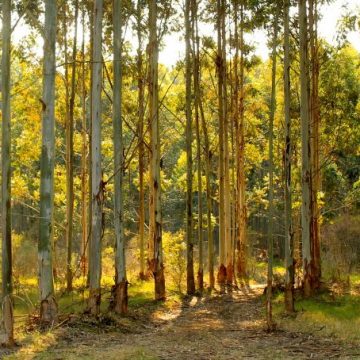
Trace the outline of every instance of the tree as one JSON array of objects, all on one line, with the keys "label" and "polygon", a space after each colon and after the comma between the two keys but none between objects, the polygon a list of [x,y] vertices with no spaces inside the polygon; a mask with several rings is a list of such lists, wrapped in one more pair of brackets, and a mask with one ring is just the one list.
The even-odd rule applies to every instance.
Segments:
[{"label": "tree", "polygon": [[225,265],[226,283],[229,291],[231,287],[233,280],[233,248],[231,238],[231,203],[230,198],[231,194],[230,179],[230,173],[229,164],[230,160],[229,139],[229,122],[228,115],[229,115],[227,103],[227,73],[226,40],[226,14],[227,4],[226,0],[221,0],[221,25],[222,61],[221,72],[219,75],[222,79],[222,84],[223,88],[222,93],[223,124],[224,128],[224,156],[223,160],[224,174],[224,205],[225,247]]},{"label": "tree", "polygon": [[122,108],[121,104],[122,98],[122,24],[122,0],[114,0],[113,7],[113,24],[114,28],[113,35],[114,56],[113,61],[114,74],[113,97],[113,128],[114,150],[114,212],[115,234],[115,285],[113,293],[114,297],[114,308],[115,312],[123,314],[127,312],[127,286],[125,256],[124,223],[123,216],[123,151]]},{"label": "tree", "polygon": [[92,67],[92,78],[91,89],[92,93],[91,110],[91,124],[92,128],[91,135],[91,155],[92,159],[91,164],[91,187],[92,199],[91,228],[91,232],[89,254],[89,283],[90,289],[88,305],[88,311],[93,315],[98,315],[100,311],[101,293],[100,283],[101,279],[101,243],[103,231],[103,217],[102,213],[104,192],[104,184],[102,179],[101,158],[101,115],[102,73],[102,30],[103,0],[95,0],[93,12],[93,32]]},{"label": "tree", "polygon": [[267,279],[266,298],[267,324],[268,330],[271,331],[274,326],[272,316],[272,297],[273,275],[273,252],[274,208],[274,122],[276,107],[276,81],[277,59],[277,47],[278,25],[278,8],[276,8],[276,14],[274,17],[274,24],[273,31],[274,31],[272,43],[272,72],[271,91],[270,114],[269,139],[269,210],[268,217],[269,215],[268,236],[268,270]]},{"label": "tree", "polygon": [[155,300],[165,300],[165,282],[162,245],[162,224],[161,201],[160,155],[161,148],[159,132],[159,110],[158,77],[158,52],[157,15],[157,2],[154,0],[149,0],[149,29],[150,33],[149,46],[149,108],[150,124],[151,144],[150,165],[151,169],[150,174],[150,227],[151,231],[150,238],[149,254],[150,262],[149,266],[153,274],[155,282]]},{"label": "tree", "polygon": [[[245,192],[246,188],[245,179],[245,146],[244,123],[245,117],[244,98],[245,94],[244,83],[245,52],[244,41],[244,1],[240,1],[240,32],[238,28],[238,12],[239,8],[238,1],[235,2],[235,21],[236,25],[235,36],[235,53],[236,51],[234,68],[235,74],[235,93],[234,95],[236,100],[235,117],[236,134],[237,184],[237,214],[238,232],[237,247],[238,251],[237,264],[237,271],[240,278],[246,277],[246,259],[247,255],[246,246],[246,213]],[[238,68],[240,64],[240,73],[238,73]],[[241,51],[239,60],[239,50]]]},{"label": "tree", "polygon": [[40,317],[42,322],[46,324],[51,324],[57,321],[57,305],[54,294],[52,258],[53,205],[54,191],[54,169],[55,147],[55,83],[56,65],[55,55],[56,33],[56,19],[57,9],[56,2],[49,0],[45,0],[44,53],[43,76],[43,95],[41,100],[42,106],[42,142],[41,161],[40,198],[39,242],[38,247],[39,271],[40,299]]},{"label": "tree", "polygon": [[145,161],[144,131],[145,101],[145,86],[143,64],[144,61],[143,56],[143,47],[142,24],[141,22],[143,14],[143,9],[142,0],[137,0],[136,19],[136,26],[138,42],[137,61],[138,100],[138,139],[139,143],[138,147],[139,169],[139,236],[140,258],[140,272],[139,276],[141,280],[146,280],[145,267],[145,240],[144,236],[145,230],[145,190],[144,183]]},{"label": "tree", "polygon": [[2,104],[2,146],[1,150],[2,170],[2,313],[3,317],[2,321],[3,335],[1,343],[6,346],[14,346],[13,326],[14,322],[13,316],[12,293],[12,257],[11,216],[11,157],[10,153],[11,135],[11,122],[10,91],[11,87],[10,80],[11,24],[11,0],[4,0],[2,4],[2,62],[1,66]]},{"label": "tree", "polygon": [[[74,29],[71,70],[70,98],[67,96],[69,103],[66,104],[67,113],[66,132],[66,198],[67,202],[66,211],[66,232],[67,254],[67,273],[66,277],[67,285],[67,291],[72,291],[72,254],[73,232],[74,195],[74,173],[73,169],[74,155],[74,148],[73,144],[74,140],[74,111],[75,105],[76,65],[77,43],[78,15],[79,11],[78,0],[76,0],[74,6],[75,6]],[[66,78],[65,80],[66,84],[66,94],[68,94],[68,67],[67,60],[65,60]],[[64,23],[66,27],[66,20],[67,22],[66,13],[66,6],[64,6]],[[67,59],[67,45],[65,48],[65,59]],[[67,32],[65,32],[65,44],[67,44]]]},{"label": "tree", "polygon": [[[202,89],[200,85],[200,77],[199,79],[199,88],[198,90],[199,98],[198,102],[199,106],[201,122],[201,127],[203,132],[204,138],[205,164],[206,190],[206,196],[207,218],[207,229],[208,251],[208,263],[209,281],[209,285],[210,289],[214,289],[215,285],[214,264],[214,242],[212,222],[212,200],[211,177],[211,164],[212,154],[210,148],[208,129],[205,118],[202,100]],[[201,73],[200,64],[199,65],[199,74]]]},{"label": "tree", "polygon": [[290,106],[291,100],[290,77],[290,42],[289,19],[290,0],[285,0],[284,3],[284,104],[285,126],[285,156],[284,158],[285,182],[284,186],[285,190],[285,268],[286,272],[285,277],[285,307],[288,312],[294,312],[294,277],[295,273],[293,253],[294,249],[292,219],[292,200],[291,171],[292,147]]},{"label": "tree", "polygon": [[311,141],[311,226],[310,233],[312,246],[311,247],[313,263],[312,268],[312,274],[313,278],[312,285],[314,289],[319,288],[321,277],[320,240],[320,212],[318,200],[318,194],[320,190],[321,183],[320,152],[319,146],[320,132],[320,114],[319,91],[319,74],[320,72],[319,49],[317,27],[318,16],[317,11],[318,0],[309,0],[309,25],[310,43],[311,65],[311,83],[310,106]]},{"label": "tree", "polygon": [[82,107],[82,140],[81,163],[81,221],[82,227],[81,250],[81,268],[83,277],[85,277],[87,273],[87,264],[88,242],[88,204],[87,206],[88,198],[88,179],[87,181],[88,173],[87,165],[89,162],[88,155],[88,140],[87,133],[88,129],[87,122],[87,118],[86,95],[87,95],[86,78],[85,51],[85,6],[82,7],[82,28],[83,36],[82,34],[81,54],[82,62],[81,73]]},{"label": "tree", "polygon": [[218,106],[219,128],[219,266],[217,279],[222,291],[224,291],[224,287],[226,282],[226,243],[225,239],[226,235],[225,212],[225,161],[224,149],[225,139],[225,133],[226,129],[224,125],[225,121],[224,101],[225,97],[224,92],[224,74],[225,60],[223,57],[224,53],[223,48],[223,38],[222,34],[223,28],[224,9],[222,0],[217,0],[217,56],[216,61],[218,80]]},{"label": "tree", "polygon": [[186,143],[187,165],[187,180],[186,215],[186,223],[187,263],[187,292],[189,296],[195,293],[194,267],[193,260],[193,215],[192,211],[193,207],[193,198],[192,194],[193,190],[192,182],[193,178],[193,173],[192,169],[193,165],[192,154],[192,113],[191,109],[192,103],[192,80],[191,47],[190,43],[191,37],[190,6],[190,0],[186,0],[185,7],[185,27],[186,31],[185,35],[186,47],[186,112]]},{"label": "tree", "polygon": [[302,198],[301,219],[302,233],[301,237],[302,241],[303,273],[303,284],[305,296],[310,296],[312,289],[312,265],[311,242],[310,234],[311,218],[311,164],[310,141],[309,101],[309,66],[308,55],[307,26],[308,22],[306,0],[299,0],[299,17],[300,39],[300,71],[301,93],[300,105],[301,115],[302,170]]},{"label": "tree", "polygon": [[195,115],[196,137],[196,143],[197,153],[196,158],[197,164],[197,175],[198,197],[198,237],[199,259],[199,265],[197,278],[200,291],[203,291],[203,265],[204,261],[203,248],[203,213],[202,190],[202,173],[201,150],[200,121],[199,107],[200,97],[200,57],[199,42],[198,19],[198,4],[196,0],[192,0],[191,6],[192,12],[192,27],[193,57],[193,66],[194,88],[194,103]]}]

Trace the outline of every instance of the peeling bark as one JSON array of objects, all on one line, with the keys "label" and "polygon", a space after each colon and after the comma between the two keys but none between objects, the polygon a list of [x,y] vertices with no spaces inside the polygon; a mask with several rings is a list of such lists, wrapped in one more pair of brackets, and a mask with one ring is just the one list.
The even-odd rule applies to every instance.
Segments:
[{"label": "peeling bark", "polygon": [[163,261],[162,238],[162,226],[160,172],[160,154],[161,150],[160,145],[159,122],[159,102],[158,67],[158,53],[157,16],[157,4],[155,0],[149,0],[149,28],[150,32],[149,55],[149,102],[151,145],[150,172],[150,220],[149,259],[149,269],[153,274],[155,282],[155,300],[165,300],[165,281]]},{"label": "peeling bark", "polygon": [[57,303],[55,299],[52,295],[49,295],[49,296],[42,300],[41,299],[40,310],[40,317],[42,324],[42,325],[47,326],[52,325],[58,321],[58,308]]}]

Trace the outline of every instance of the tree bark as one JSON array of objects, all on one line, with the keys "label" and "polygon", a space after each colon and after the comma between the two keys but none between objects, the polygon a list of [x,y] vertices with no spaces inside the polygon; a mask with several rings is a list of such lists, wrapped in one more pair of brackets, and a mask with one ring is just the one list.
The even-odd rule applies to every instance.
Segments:
[{"label": "tree bark", "polygon": [[92,84],[91,118],[92,134],[91,138],[92,146],[92,151],[91,155],[92,159],[92,176],[91,187],[92,197],[91,232],[89,254],[90,261],[89,268],[89,291],[88,312],[93,315],[97,315],[100,313],[101,291],[100,285],[101,277],[101,245],[103,230],[103,185],[101,163],[101,117],[102,69],[102,30],[103,0],[95,0],[93,12],[93,42],[92,75]]},{"label": "tree bark", "polygon": [[271,92],[270,115],[269,138],[269,215],[268,238],[268,265],[267,284],[266,299],[267,327],[270,332],[274,326],[272,316],[272,296],[273,274],[273,244],[274,200],[274,153],[273,149],[274,137],[274,122],[276,107],[276,79],[277,57],[277,48],[276,48],[278,29],[278,10],[277,8],[274,20],[274,28],[272,56],[272,87]]},{"label": "tree bark", "polygon": [[225,291],[226,277],[226,243],[225,239],[226,235],[225,212],[225,157],[224,153],[225,135],[225,128],[224,124],[225,120],[224,115],[224,80],[223,76],[224,72],[223,69],[224,65],[222,35],[222,25],[223,11],[222,0],[217,0],[217,57],[216,61],[218,80],[218,106],[219,128],[219,266],[217,278],[221,293]]},{"label": "tree bark", "polygon": [[294,312],[294,277],[295,273],[294,264],[294,245],[292,219],[292,194],[291,179],[292,151],[291,126],[290,105],[291,101],[290,80],[290,41],[289,18],[290,0],[285,0],[284,3],[284,104],[285,126],[285,156],[284,160],[285,180],[285,252],[285,267],[286,271],[285,278],[285,309],[289,312]]},{"label": "tree bark", "polygon": [[308,55],[307,26],[308,22],[307,17],[307,13],[306,0],[299,0],[299,15],[300,37],[300,69],[301,91],[300,107],[301,111],[301,129],[302,151],[302,206],[301,210],[302,242],[303,268],[303,288],[305,296],[310,296],[312,292],[312,262],[310,229],[311,225],[311,165],[310,132],[309,109],[309,66]]},{"label": "tree bark", "polygon": [[[207,125],[202,104],[202,92],[200,86],[199,93],[199,106],[201,121],[201,127],[203,132],[204,138],[205,162],[206,191],[207,220],[207,230],[208,252],[208,261],[209,283],[209,288],[213,290],[215,286],[214,263],[214,243],[212,221],[212,201],[211,178],[211,157],[212,157],[210,148]],[[200,67],[199,69],[199,74],[201,74]]]},{"label": "tree bark", "polygon": [[163,260],[162,239],[162,225],[161,202],[161,188],[160,165],[160,150],[159,121],[158,68],[158,53],[157,16],[157,5],[156,0],[149,0],[149,30],[150,34],[149,55],[149,98],[150,108],[149,108],[151,128],[151,160],[150,197],[151,209],[150,218],[152,231],[150,260],[150,268],[153,274],[155,281],[155,300],[165,300],[165,281]]},{"label": "tree bark", "polygon": [[199,290],[202,291],[204,286],[203,281],[203,265],[204,261],[203,248],[203,206],[202,195],[203,191],[202,186],[202,174],[201,151],[200,121],[199,111],[200,91],[200,70],[199,66],[200,60],[199,45],[198,22],[198,5],[197,0],[192,0],[192,30],[193,52],[193,60],[194,92],[195,123],[196,127],[197,166],[198,203],[198,233],[199,263],[197,278],[198,286]]},{"label": "tree bark", "polygon": [[10,153],[11,139],[11,114],[10,95],[11,85],[10,81],[11,37],[11,0],[3,0],[2,7],[2,62],[1,66],[2,118],[2,146],[1,150],[2,170],[2,316],[2,333],[1,344],[5,346],[14,346],[14,340],[13,327],[14,325],[12,295],[12,262],[11,211],[11,157]]},{"label": "tree bark", "polygon": [[193,190],[193,173],[192,166],[193,168],[192,149],[192,113],[191,109],[192,103],[192,76],[191,47],[190,42],[191,34],[190,11],[190,0],[186,0],[185,7],[185,26],[186,56],[185,63],[186,61],[186,131],[186,143],[187,165],[187,173],[186,207],[186,233],[187,255],[187,294],[192,296],[195,292],[194,268],[193,255],[193,250],[194,246],[193,239],[193,198],[192,194]]},{"label": "tree bark", "polygon": [[81,243],[81,272],[84,278],[86,277],[87,271],[88,236],[87,196],[88,188],[88,183],[87,179],[88,173],[87,168],[88,160],[88,156],[87,121],[86,98],[86,76],[85,53],[85,11],[83,7],[82,12],[82,28],[83,32],[82,39],[81,51],[82,57],[82,132],[81,130],[82,138],[82,146],[81,169],[81,202],[82,206],[81,211],[82,236]]},{"label": "tree bark", "polygon": [[[77,42],[77,38],[78,4],[78,0],[76,0],[75,3],[74,32],[74,36],[71,70],[71,86],[69,103],[68,108],[68,115],[66,127],[66,199],[67,203],[66,214],[66,233],[67,255],[67,270],[66,274],[67,288],[68,293],[72,290],[72,253],[73,231],[74,194],[73,167],[74,150],[73,149],[74,121],[75,90],[76,74],[76,64]],[[67,60],[66,63],[66,70],[68,67]],[[67,43],[67,39],[65,39],[65,43]]]},{"label": "tree bark", "polygon": [[114,77],[113,94],[113,130],[114,152],[114,213],[115,235],[115,284],[113,297],[114,303],[114,311],[121,314],[126,314],[128,304],[126,271],[125,256],[124,228],[123,219],[123,153],[122,118],[122,23],[122,0],[114,0],[113,5],[113,22],[114,26],[113,37],[113,49],[114,53],[113,58]]},{"label": "tree bark", "polygon": [[319,91],[319,75],[320,67],[318,51],[319,47],[317,33],[317,23],[318,19],[317,10],[317,0],[309,0],[309,15],[310,43],[312,68],[311,89],[311,105],[310,109],[311,117],[310,121],[311,125],[311,172],[312,176],[311,193],[311,206],[312,210],[311,215],[311,247],[313,263],[312,273],[313,277],[312,289],[316,289],[320,287],[321,277],[321,265],[320,242],[320,224],[319,220],[320,216],[320,211],[318,201],[318,194],[321,184],[320,161],[319,157],[320,153],[319,145],[320,131],[320,114]]},{"label": "tree bark", "polygon": [[145,240],[144,236],[145,230],[145,193],[144,182],[145,160],[144,137],[144,117],[145,111],[144,107],[145,97],[144,79],[143,68],[143,52],[142,45],[143,43],[141,26],[142,10],[142,2],[139,0],[137,2],[137,33],[138,41],[137,64],[138,90],[138,133],[139,145],[138,149],[139,163],[139,237],[140,259],[140,271],[139,276],[141,280],[145,280],[147,277],[145,271]]},{"label": "tree bark", "polygon": [[224,215],[225,237],[225,256],[226,278],[226,282],[228,290],[231,289],[233,281],[233,249],[231,239],[231,207],[230,196],[231,192],[230,179],[230,172],[229,165],[230,161],[229,136],[229,127],[227,103],[227,67],[226,44],[226,0],[221,0],[221,15],[222,57],[222,62],[221,73],[223,89],[222,93],[224,132]]},{"label": "tree bark", "polygon": [[[236,76],[235,81],[235,97],[236,101],[235,118],[236,134],[237,182],[237,218],[238,222],[237,245],[237,271],[238,275],[241,279],[245,279],[247,276],[247,271],[246,267],[247,259],[246,228],[246,214],[245,191],[246,186],[245,179],[245,147],[244,124],[245,117],[244,114],[244,58],[244,2],[240,1],[240,31],[236,25],[235,35],[236,51],[234,68]],[[238,5],[236,3],[236,22],[237,24]],[[239,73],[238,70],[239,64],[240,66]],[[239,50],[240,52],[240,59],[239,56]]]},{"label": "tree bark", "polygon": [[45,0],[45,7],[44,55],[43,76],[43,96],[41,101],[43,106],[42,119],[42,150],[41,155],[40,204],[39,237],[38,251],[39,267],[40,300],[40,316],[41,322],[45,325],[52,324],[57,321],[57,305],[54,294],[52,258],[53,207],[54,191],[54,170],[55,148],[55,86],[56,64],[55,52],[56,36],[56,19],[57,11],[56,2],[49,0]]}]

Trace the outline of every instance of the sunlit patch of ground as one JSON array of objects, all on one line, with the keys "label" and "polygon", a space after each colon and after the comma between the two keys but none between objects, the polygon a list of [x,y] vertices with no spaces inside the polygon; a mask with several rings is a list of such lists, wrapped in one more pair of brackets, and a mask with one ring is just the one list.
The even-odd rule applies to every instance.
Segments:
[{"label": "sunlit patch of ground", "polygon": [[[328,314],[323,310],[321,317],[317,312],[318,308],[299,300],[298,305],[304,307],[304,311],[298,313],[296,317],[290,319],[283,317],[283,312],[278,309],[282,301],[280,296],[275,300],[275,318],[278,324],[278,330],[272,333],[265,332],[263,286],[245,286],[240,290],[224,295],[205,293],[203,297],[185,297],[170,291],[166,302],[154,302],[153,297],[153,283],[134,283],[129,287],[130,297],[129,316],[120,317],[103,309],[104,313],[99,320],[84,316],[77,309],[81,309],[83,296],[81,292],[66,296],[61,301],[61,308],[76,306],[71,308],[75,313],[69,320],[60,326],[45,333],[39,333],[35,328],[26,332],[26,326],[19,339],[21,346],[4,359],[91,359],[158,360],[169,359],[173,360],[190,359],[202,360],[223,359],[306,359],[353,358],[360,357],[359,345],[339,341],[334,335],[318,331],[313,321],[317,321],[322,324],[329,320],[331,313],[341,325],[357,303],[353,303],[349,308],[337,307],[328,299]],[[334,328],[333,332],[340,332],[345,329]],[[306,328],[305,323],[311,324]]]}]

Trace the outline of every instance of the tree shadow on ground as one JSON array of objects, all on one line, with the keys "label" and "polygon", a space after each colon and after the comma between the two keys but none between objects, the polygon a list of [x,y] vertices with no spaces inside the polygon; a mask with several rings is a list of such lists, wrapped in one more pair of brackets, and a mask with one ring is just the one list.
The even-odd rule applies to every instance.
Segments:
[{"label": "tree shadow on ground", "polygon": [[[352,358],[356,355],[360,355],[356,347],[338,342],[332,338],[321,338],[314,335],[297,332],[287,332],[281,329],[269,334],[265,330],[263,296],[263,288],[245,288],[224,295],[214,292],[210,294],[205,292],[200,296],[172,297],[166,302],[157,302],[140,293],[134,293],[129,308],[129,314],[123,318],[110,313],[105,313],[98,319],[77,315],[62,326],[53,331],[49,345],[33,353],[31,358],[44,359],[181,359],[245,359],[249,358],[262,359],[273,359],[290,358],[303,359],[314,358],[318,359],[339,358]],[[23,347],[13,353],[14,358],[27,359]]]}]

